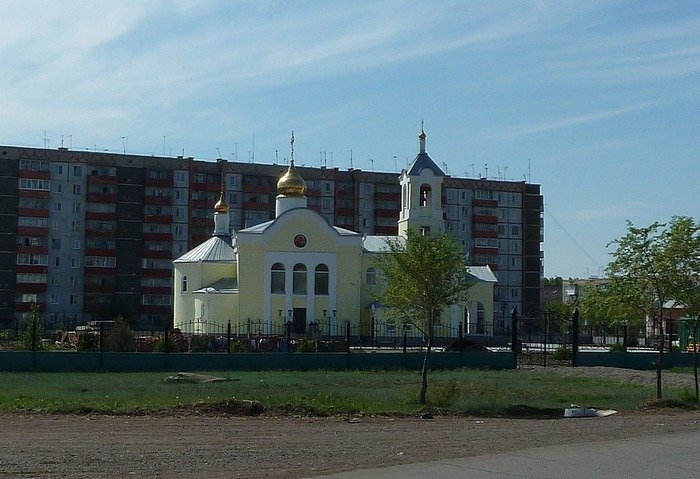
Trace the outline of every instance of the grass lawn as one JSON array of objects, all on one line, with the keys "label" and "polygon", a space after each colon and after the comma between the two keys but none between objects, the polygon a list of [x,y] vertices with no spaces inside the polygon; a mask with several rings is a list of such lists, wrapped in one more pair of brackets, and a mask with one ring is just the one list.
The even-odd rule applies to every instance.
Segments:
[{"label": "grass lawn", "polygon": [[[169,373],[0,373],[0,411],[42,410],[52,412],[100,411],[106,413],[125,413],[162,411],[199,402],[212,403],[233,399],[258,401],[267,406],[292,406],[323,414],[345,413],[390,414],[411,414],[419,410],[418,397],[420,378],[419,372],[408,371],[214,372],[210,374],[236,379],[230,382],[189,384],[164,382]],[[429,377],[429,399],[432,405],[449,408],[457,413],[481,415],[501,414],[514,406],[522,405],[537,408],[562,408],[574,403],[584,406],[629,410],[639,408],[656,395],[653,387],[607,380],[559,376],[555,373],[544,371],[496,371],[463,369],[448,371],[432,371]],[[666,396],[676,400],[681,392],[668,389]]]}]

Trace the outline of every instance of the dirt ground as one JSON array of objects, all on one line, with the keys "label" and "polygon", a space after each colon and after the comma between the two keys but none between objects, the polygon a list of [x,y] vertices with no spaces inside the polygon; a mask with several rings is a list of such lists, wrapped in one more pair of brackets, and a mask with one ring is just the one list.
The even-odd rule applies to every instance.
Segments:
[{"label": "dirt ground", "polygon": [[[180,416],[88,416],[32,414],[0,414],[0,477],[91,477],[260,478],[301,478],[367,467],[376,467],[523,449],[538,446],[579,443],[632,437],[641,438],[672,432],[694,431],[700,429],[700,411],[655,410],[613,415],[605,418],[537,419],[438,417],[433,419],[368,417],[341,418],[199,416],[193,413]],[[612,376],[627,380],[645,382],[653,380],[653,376],[632,371],[601,368],[573,371],[563,369],[560,374],[584,374],[597,377]],[[672,380],[688,381],[686,377]]]},{"label": "dirt ground", "polygon": [[366,467],[377,467],[446,458],[468,456],[540,446],[633,437],[642,437],[671,432],[692,431],[700,428],[700,413],[664,413],[616,415],[604,418],[555,419],[537,420],[531,419],[457,418],[415,419],[361,418],[358,422],[335,418],[328,418],[154,417],[59,416],[51,415],[0,415],[0,477],[178,477],[300,478]]}]

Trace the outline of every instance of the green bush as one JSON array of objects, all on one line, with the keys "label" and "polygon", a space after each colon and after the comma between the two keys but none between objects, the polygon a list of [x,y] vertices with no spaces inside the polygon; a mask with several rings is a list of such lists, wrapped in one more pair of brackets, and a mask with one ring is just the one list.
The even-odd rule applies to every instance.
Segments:
[{"label": "green bush", "polygon": [[312,341],[306,338],[304,338],[298,343],[297,348],[297,352],[315,352],[316,350],[316,344]]},{"label": "green bush", "polygon": [[566,345],[562,345],[555,350],[551,355],[551,358],[555,360],[573,360],[573,352],[572,348]]},{"label": "green bush", "polygon": [[126,320],[124,320],[122,316],[117,316],[114,325],[114,330],[109,339],[109,351],[126,352],[135,351],[134,336]]},{"label": "green bush", "polygon": [[190,337],[189,346],[189,351],[194,352],[208,352],[210,349],[210,341],[208,336],[204,335],[195,335]]},{"label": "green bush", "polygon": [[609,352],[626,352],[626,349],[624,345],[620,343],[615,343],[609,348]]},{"label": "green bush", "polygon": [[[180,352],[176,341],[172,336],[168,336],[167,345],[167,352]],[[164,337],[160,337],[154,344],[154,352],[165,352],[166,350],[165,346],[166,344]]]},{"label": "green bush", "polygon": [[77,349],[79,351],[94,351],[98,349],[97,340],[97,336],[91,332],[86,332],[82,333],[78,336]]},{"label": "green bush", "polygon": [[458,383],[455,381],[450,381],[446,382],[435,382],[428,390],[428,403],[438,407],[446,407],[453,406],[459,398],[461,394],[461,390]]}]

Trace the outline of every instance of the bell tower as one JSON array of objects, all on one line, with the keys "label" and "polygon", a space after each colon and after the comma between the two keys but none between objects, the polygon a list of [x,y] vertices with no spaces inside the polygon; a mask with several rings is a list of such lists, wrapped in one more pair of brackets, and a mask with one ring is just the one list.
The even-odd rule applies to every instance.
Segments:
[{"label": "bell tower", "polygon": [[426,152],[426,135],[421,124],[421,132],[419,136],[419,152],[407,171],[403,170],[400,177],[401,191],[401,209],[398,222],[398,234],[405,237],[409,229],[413,230],[422,234],[430,234],[444,231],[444,222],[442,204],[442,185],[445,174],[433,161]]}]

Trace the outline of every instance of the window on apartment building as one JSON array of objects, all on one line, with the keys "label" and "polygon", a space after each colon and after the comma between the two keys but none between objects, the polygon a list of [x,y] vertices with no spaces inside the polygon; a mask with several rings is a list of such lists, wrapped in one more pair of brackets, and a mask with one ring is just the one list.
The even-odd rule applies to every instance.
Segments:
[{"label": "window on apartment building", "polygon": [[56,183],[55,186],[54,191],[58,193],[61,193],[62,191],[62,185],[60,183]]},{"label": "window on apartment building", "polygon": [[72,221],[71,226],[72,231],[79,231],[80,229],[80,221]]},{"label": "window on apartment building", "polygon": [[186,177],[185,172],[180,171],[176,171],[175,174],[175,182],[180,183],[185,183],[186,181]]},{"label": "window on apartment building", "polygon": [[81,194],[82,192],[82,185],[76,184],[74,184],[73,187],[73,194]]},{"label": "window on apartment building", "polygon": [[59,304],[58,297],[57,295],[53,294],[52,293],[49,297],[49,300],[50,304]]},{"label": "window on apartment building", "polygon": [[52,238],[51,241],[51,249],[54,250],[60,250],[61,248],[61,239],[59,238]]},{"label": "window on apartment building", "polygon": [[331,186],[330,182],[325,182],[324,186],[325,192],[330,192],[331,190]]},{"label": "window on apartment building", "polygon": [[188,291],[187,290],[188,284],[187,276],[186,275],[182,277],[181,287],[181,291],[184,292]]},{"label": "window on apartment building", "polygon": [[83,167],[80,165],[74,165],[73,168],[73,176],[77,177],[81,177],[83,173]]},{"label": "window on apartment building", "polygon": [[35,160],[20,160],[20,170],[29,171],[38,171],[45,172],[49,171],[49,164],[47,161]]},{"label": "window on apartment building", "polygon": [[69,302],[71,305],[75,305],[79,303],[79,296],[77,295],[73,295],[73,294],[69,296]]},{"label": "window on apartment building", "polygon": [[520,230],[519,226],[515,225],[513,225],[511,229],[512,236],[513,235],[519,235],[520,231]]},{"label": "window on apartment building", "polygon": [[54,202],[53,205],[53,211],[56,212],[60,212],[62,208],[62,203],[60,202]]},{"label": "window on apartment building", "polygon": [[38,179],[20,178],[19,183],[19,189],[31,190],[50,191],[50,184],[49,180]]},{"label": "window on apartment building", "polygon": [[55,164],[57,165],[54,165],[54,174],[61,175],[63,174],[63,165],[59,164]]},{"label": "window on apartment building", "polygon": [[76,286],[76,277],[74,276],[70,276],[70,285],[72,286]]},{"label": "window on apartment building", "polygon": [[76,202],[77,203],[73,203],[73,213],[80,213],[81,211],[81,204]]},{"label": "window on apartment building", "polygon": [[29,254],[25,253],[17,254],[17,265],[41,265],[43,266],[48,264],[48,255]]},{"label": "window on apartment building", "polygon": [[79,250],[81,247],[81,242],[79,239],[75,239],[73,242],[73,249]]}]

